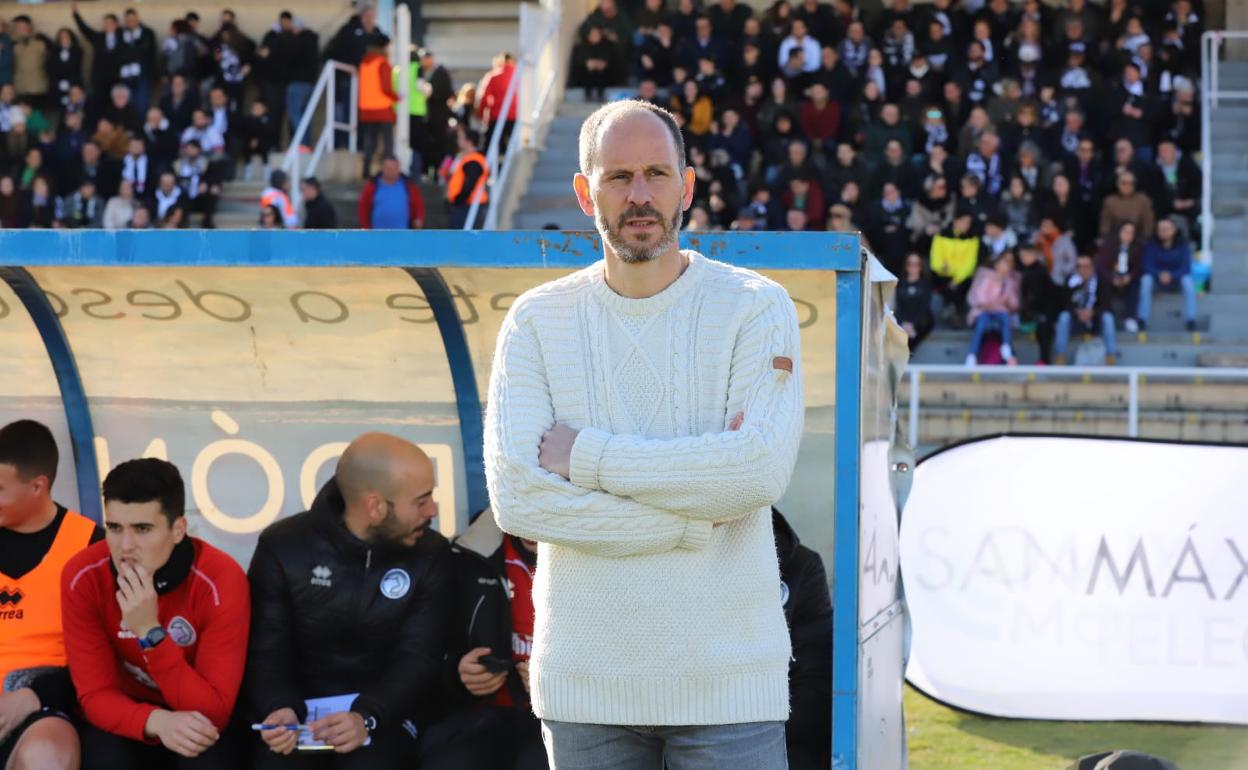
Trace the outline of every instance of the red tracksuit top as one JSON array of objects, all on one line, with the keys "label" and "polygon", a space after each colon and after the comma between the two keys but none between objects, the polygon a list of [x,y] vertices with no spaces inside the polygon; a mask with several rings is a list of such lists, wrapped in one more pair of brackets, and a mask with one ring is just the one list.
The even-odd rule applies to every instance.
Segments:
[{"label": "red tracksuit top", "polygon": [[194,552],[189,568],[173,587],[158,596],[158,619],[169,635],[151,650],[141,650],[136,636],[122,625],[107,541],[99,541],[69,560],[62,574],[62,607],[64,635],[70,671],[84,715],[97,728],[129,739],[151,742],[144,734],[145,723],[153,710],[199,711],[223,731],[234,708],[244,670],[250,619],[250,595],[245,573],[230,556],[197,538],[187,538]]}]

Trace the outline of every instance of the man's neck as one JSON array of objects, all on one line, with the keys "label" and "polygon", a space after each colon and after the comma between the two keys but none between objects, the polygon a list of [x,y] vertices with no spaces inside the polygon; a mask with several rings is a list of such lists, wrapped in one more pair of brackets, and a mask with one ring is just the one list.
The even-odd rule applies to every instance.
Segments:
[{"label": "man's neck", "polygon": [[643,299],[659,294],[677,280],[690,263],[675,245],[670,250],[649,262],[629,264],[622,261],[608,249],[606,253],[605,268],[605,279],[608,286],[619,295],[631,299]]},{"label": "man's neck", "polygon": [[36,514],[28,517],[25,521],[6,528],[21,534],[29,534],[41,531],[52,523],[58,512],[58,505],[49,498]]}]

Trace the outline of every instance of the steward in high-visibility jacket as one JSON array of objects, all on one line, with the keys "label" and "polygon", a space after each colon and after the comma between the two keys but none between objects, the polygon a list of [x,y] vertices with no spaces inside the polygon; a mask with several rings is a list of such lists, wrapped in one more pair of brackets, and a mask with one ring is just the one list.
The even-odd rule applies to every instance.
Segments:
[{"label": "steward in high-visibility jacket", "polygon": [[399,99],[398,95],[393,87],[392,67],[384,53],[371,48],[359,65],[359,82],[358,97],[359,117],[360,123],[394,123],[396,118],[394,108]]},{"label": "steward in high-visibility jacket", "polygon": [[[0,701],[9,721],[6,735],[0,738],[0,766],[63,768],[78,765],[79,751],[74,728],[67,723],[77,704],[68,665],[62,622],[61,580],[65,566],[78,553],[105,535],[95,522],[56,503],[50,493],[60,458],[56,443],[47,427],[32,420],[21,420],[0,428],[0,487],[6,490],[4,505],[0,507],[0,677],[4,678]],[[56,759],[47,753],[52,745],[57,746]]]},{"label": "steward in high-visibility jacket", "polygon": [[489,202],[488,180],[489,172],[486,158],[478,149],[478,138],[476,132],[468,129],[461,129],[458,133],[459,152],[451,163],[446,174],[446,195],[449,225],[453,229],[462,229],[474,202],[479,204],[473,229],[482,227],[486,206]]}]

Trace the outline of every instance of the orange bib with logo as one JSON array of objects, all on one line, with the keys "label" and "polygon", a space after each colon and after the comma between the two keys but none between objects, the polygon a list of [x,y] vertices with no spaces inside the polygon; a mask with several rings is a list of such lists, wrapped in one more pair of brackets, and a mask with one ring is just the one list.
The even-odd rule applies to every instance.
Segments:
[{"label": "orange bib with logo", "polygon": [[67,561],[88,545],[96,526],[92,520],[68,510],[48,552],[34,569],[17,579],[0,573],[0,676],[14,671],[39,667],[59,667],[67,665],[62,629],[61,606],[61,573]]}]

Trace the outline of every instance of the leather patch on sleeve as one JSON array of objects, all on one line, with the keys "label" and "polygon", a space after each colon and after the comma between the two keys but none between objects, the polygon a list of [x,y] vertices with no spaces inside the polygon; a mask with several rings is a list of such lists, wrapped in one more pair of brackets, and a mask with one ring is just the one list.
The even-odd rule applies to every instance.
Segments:
[{"label": "leather patch on sleeve", "polygon": [[774,369],[792,373],[793,369],[793,363],[791,358],[782,356],[773,357],[772,365]]}]

